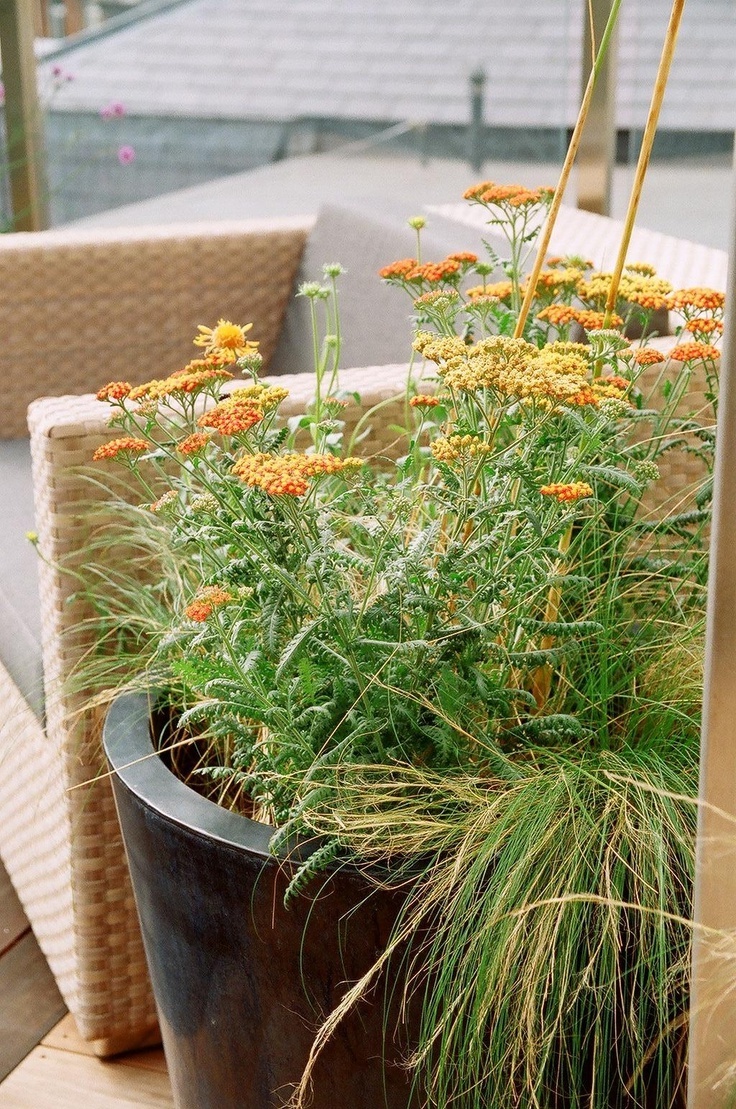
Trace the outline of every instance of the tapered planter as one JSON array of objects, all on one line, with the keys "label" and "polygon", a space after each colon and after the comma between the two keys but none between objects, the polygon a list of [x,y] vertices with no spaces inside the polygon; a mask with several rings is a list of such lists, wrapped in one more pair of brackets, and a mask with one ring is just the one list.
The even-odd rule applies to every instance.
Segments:
[{"label": "tapered planter", "polygon": [[[221,808],[195,793],[171,773],[155,752],[151,740],[147,697],[129,694],[115,701],[107,718],[104,740],[160,1019],[166,1057],[178,1109],[273,1109],[286,1104],[307,1060],[315,1029],[341,998],[347,985],[367,970],[384,947],[400,905],[399,895],[373,891],[356,871],[346,866],[315,879],[311,892],[287,912],[281,903],[289,875],[269,854],[268,843],[272,829]],[[409,1078],[402,1064],[407,1046],[386,1005],[385,985],[347,1017],[321,1055],[314,1073],[312,1109],[407,1109],[412,1105]]]}]

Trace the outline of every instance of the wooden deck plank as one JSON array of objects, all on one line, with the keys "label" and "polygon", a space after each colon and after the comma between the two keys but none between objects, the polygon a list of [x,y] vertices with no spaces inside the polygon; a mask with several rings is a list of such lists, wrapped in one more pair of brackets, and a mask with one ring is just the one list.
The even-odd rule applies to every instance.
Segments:
[{"label": "wooden deck plank", "polygon": [[29,924],[17,895],[3,866],[0,861],[0,957],[17,942],[17,941],[29,928]]},{"label": "wooden deck plank", "polygon": [[53,1027],[41,1040],[42,1046],[94,1056],[94,1052],[90,1043],[82,1039],[71,1014],[67,1013],[60,1022]]},{"label": "wooden deck plank", "polygon": [[4,1078],[63,1016],[66,1008],[47,963],[32,932],[28,931],[0,959],[0,1079]]},{"label": "wooden deck plank", "polygon": [[[90,1044],[81,1038],[71,1015],[67,1014],[41,1041],[41,1046],[51,1047],[58,1050],[64,1050],[97,1058]],[[115,1057],[114,1062],[119,1065],[136,1067],[166,1073],[166,1065],[162,1048],[151,1048],[127,1053]]]},{"label": "wooden deck plank", "polygon": [[164,1073],[116,1060],[105,1061],[72,1051],[44,1046],[35,1048],[0,1086],[0,1104],[3,1109],[79,1109],[80,1105],[101,1109],[173,1109],[173,1101],[168,1076]]}]

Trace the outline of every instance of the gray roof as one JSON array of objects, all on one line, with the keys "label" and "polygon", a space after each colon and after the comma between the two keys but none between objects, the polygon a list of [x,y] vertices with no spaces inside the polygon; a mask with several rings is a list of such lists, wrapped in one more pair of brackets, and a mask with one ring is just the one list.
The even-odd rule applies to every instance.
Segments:
[{"label": "gray roof", "polygon": [[[46,66],[59,61],[76,76],[54,96],[55,109],[96,110],[110,101],[122,101],[130,113],[195,117],[281,120],[314,117],[385,121],[408,120],[453,124],[468,122],[468,75],[481,65],[487,73],[485,119],[490,126],[562,126],[573,121],[578,106],[583,0],[375,0],[152,0],[56,52]],[[736,121],[736,6],[732,0],[691,0],[687,6],[660,126],[677,130],[732,130]],[[617,124],[625,128],[642,126],[671,5],[670,0],[632,0],[621,7]]]}]

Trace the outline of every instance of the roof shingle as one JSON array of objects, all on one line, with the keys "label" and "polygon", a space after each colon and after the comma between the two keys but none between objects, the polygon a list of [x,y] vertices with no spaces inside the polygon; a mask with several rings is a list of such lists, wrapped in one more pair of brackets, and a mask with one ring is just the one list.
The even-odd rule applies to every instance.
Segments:
[{"label": "roof shingle", "polygon": [[[468,119],[468,78],[479,65],[486,69],[485,120],[490,126],[568,126],[575,117],[579,96],[583,0],[538,0],[520,7],[505,0],[455,0],[451,13],[446,0],[288,0],[185,0],[146,18],[63,49],[64,63],[77,77],[55,96],[56,110],[93,110],[113,99],[124,101],[129,112],[138,114],[281,120],[299,116],[388,121],[407,119],[464,125]],[[736,114],[736,7],[731,0],[689,0],[661,120],[662,128],[733,130]],[[621,10],[617,126],[627,128],[643,126],[671,0],[633,0]]]}]

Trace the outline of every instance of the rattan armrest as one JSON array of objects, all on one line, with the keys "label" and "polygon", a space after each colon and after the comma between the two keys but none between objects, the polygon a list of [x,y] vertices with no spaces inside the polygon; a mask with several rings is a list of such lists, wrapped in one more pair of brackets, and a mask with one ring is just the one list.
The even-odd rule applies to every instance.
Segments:
[{"label": "rattan armrest", "polygon": [[312,218],[294,218],[132,229],[61,230],[0,236],[0,332],[3,338],[0,365],[4,388],[0,422],[0,439],[25,436],[27,406],[37,397],[65,392],[84,393],[110,380],[121,379],[135,383],[166,374],[184,365],[197,352],[190,343],[199,323],[211,324],[223,316],[240,323],[252,321],[266,364],[273,353]]}]

